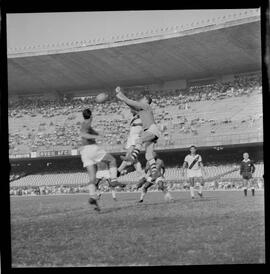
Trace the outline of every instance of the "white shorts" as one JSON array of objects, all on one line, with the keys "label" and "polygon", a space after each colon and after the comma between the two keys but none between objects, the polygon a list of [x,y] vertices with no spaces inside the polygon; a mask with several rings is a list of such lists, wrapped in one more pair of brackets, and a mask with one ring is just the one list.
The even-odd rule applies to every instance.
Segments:
[{"label": "white shorts", "polygon": [[187,178],[200,177],[202,177],[202,174],[201,169],[196,170],[188,169],[187,170]]},{"label": "white shorts", "polygon": [[105,178],[106,179],[110,179],[110,174],[109,170],[98,170],[96,174],[96,178],[99,179]]},{"label": "white shorts", "polygon": [[152,124],[146,131],[147,133],[147,131],[155,135],[159,138],[160,136],[160,132],[156,124]]},{"label": "white shorts", "polygon": [[106,152],[97,145],[95,144],[91,145],[87,145],[81,148],[83,149],[80,150],[81,158],[81,159],[83,163],[83,167],[91,166],[94,165],[102,160],[106,154]]},{"label": "white shorts", "polygon": [[131,146],[135,146],[137,141],[139,138],[140,137],[138,133],[137,135],[129,135],[129,136],[127,140],[127,142],[125,148],[127,149],[131,147]]}]

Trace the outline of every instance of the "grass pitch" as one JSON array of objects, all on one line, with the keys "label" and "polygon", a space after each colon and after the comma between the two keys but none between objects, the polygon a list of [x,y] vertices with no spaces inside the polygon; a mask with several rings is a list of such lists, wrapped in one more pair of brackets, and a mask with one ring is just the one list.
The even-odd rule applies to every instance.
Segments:
[{"label": "grass pitch", "polygon": [[136,205],[140,193],[119,193],[117,202],[113,201],[110,193],[103,194],[100,203],[101,213],[94,212],[87,203],[88,194],[15,197],[11,197],[11,233],[12,267],[35,266],[92,266],[117,265],[121,266],[132,265],[185,265],[265,263],[264,216],[264,196],[263,191],[257,191],[256,196],[252,197],[250,192],[246,198],[241,191],[214,191],[204,193],[204,198],[191,200],[188,192],[173,192],[175,203],[164,203],[162,192],[156,192],[148,193],[143,204]]}]

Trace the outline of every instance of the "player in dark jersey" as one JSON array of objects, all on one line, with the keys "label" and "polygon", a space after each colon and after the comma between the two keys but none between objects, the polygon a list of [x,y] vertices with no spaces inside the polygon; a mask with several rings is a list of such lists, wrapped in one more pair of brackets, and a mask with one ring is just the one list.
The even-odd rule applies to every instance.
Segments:
[{"label": "player in dark jersey", "polygon": [[117,182],[117,172],[116,161],[114,157],[110,154],[105,151],[96,144],[96,139],[101,135],[95,131],[91,126],[92,122],[92,113],[90,109],[86,109],[82,112],[84,120],[81,126],[80,135],[82,139],[82,146],[80,149],[81,158],[83,165],[87,170],[89,177],[89,192],[90,196],[89,200],[89,204],[94,206],[94,210],[100,211],[100,209],[97,201],[96,186],[96,164],[102,161],[107,162],[109,166],[111,185],[116,186],[124,187],[124,185]]},{"label": "player in dark jersey", "polygon": [[164,178],[165,170],[165,166],[163,160],[158,157],[156,153],[157,152],[153,152],[153,155],[156,162],[157,169],[160,175],[160,176],[153,181],[151,177],[151,170],[149,162],[147,162],[145,169],[146,176],[140,179],[138,183],[136,188],[137,190],[141,188],[142,188],[141,194],[140,198],[139,203],[142,203],[145,195],[146,195],[147,191],[154,183],[158,184],[158,189],[163,191],[165,201],[173,201],[173,199],[169,191],[165,182],[165,176]]},{"label": "player in dark jersey", "polygon": [[249,158],[249,154],[248,153],[244,153],[243,155],[243,159],[240,166],[240,175],[241,175],[243,179],[243,183],[244,195],[247,196],[247,191],[250,186],[251,186],[252,196],[256,195],[255,194],[255,190],[254,183],[252,177],[252,175],[255,171],[255,167],[253,161],[252,162]]},{"label": "player in dark jersey", "polygon": [[149,163],[151,171],[151,177],[153,181],[161,175],[157,172],[156,163],[153,154],[154,150],[154,146],[158,139],[160,135],[158,128],[155,122],[153,112],[150,105],[153,100],[148,96],[143,96],[139,101],[135,101],[128,98],[124,95],[119,86],[116,89],[116,97],[120,100],[127,104],[132,109],[137,112],[142,122],[143,131],[137,141],[135,146],[130,154],[122,158],[122,160],[130,161],[131,162],[135,162],[144,144],[145,148],[145,158]]}]

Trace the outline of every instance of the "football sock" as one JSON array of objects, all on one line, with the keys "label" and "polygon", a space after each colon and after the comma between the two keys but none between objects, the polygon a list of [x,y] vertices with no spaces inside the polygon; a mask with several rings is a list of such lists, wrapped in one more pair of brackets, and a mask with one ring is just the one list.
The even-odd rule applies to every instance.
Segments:
[{"label": "football sock", "polygon": [[146,193],[147,192],[142,191],[141,193],[140,200],[143,200]]},{"label": "football sock", "polygon": [[155,174],[157,171],[156,163],[155,159],[151,159],[150,161],[149,159],[150,170],[151,168],[151,174]]},{"label": "football sock", "polygon": [[194,197],[194,187],[190,187],[190,191],[191,197]]},{"label": "football sock", "polygon": [[131,158],[134,160],[136,160],[140,152],[140,145],[137,145],[133,150],[131,154]]},{"label": "football sock", "polygon": [[110,177],[112,182],[116,181],[117,175],[117,168],[116,167],[112,167],[109,169],[110,173]]},{"label": "football sock", "polygon": [[247,188],[244,188],[244,195],[247,196]]},{"label": "football sock", "polygon": [[92,182],[89,186],[89,194],[91,198],[95,198],[96,200],[96,188],[95,184],[92,184]]},{"label": "football sock", "polygon": [[253,197],[255,194],[255,188],[253,187],[251,188],[252,194]]},{"label": "football sock", "polygon": [[110,191],[112,191],[112,195],[113,199],[116,199],[116,193],[114,188]]}]

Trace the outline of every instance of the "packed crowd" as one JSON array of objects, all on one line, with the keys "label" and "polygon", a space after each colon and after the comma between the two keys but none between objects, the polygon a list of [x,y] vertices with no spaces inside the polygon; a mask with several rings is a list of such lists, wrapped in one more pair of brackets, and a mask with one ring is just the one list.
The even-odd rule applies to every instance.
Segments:
[{"label": "packed crowd", "polygon": [[[92,95],[84,98],[64,98],[57,100],[32,99],[24,98],[16,102],[10,101],[9,105],[10,133],[9,131],[10,150],[15,152],[22,151],[35,151],[41,148],[45,150],[67,148],[77,148],[80,144],[79,130],[81,121],[81,111],[87,107],[94,109],[95,119],[93,125],[98,130],[102,131],[105,138],[102,143],[109,145],[122,145],[127,136],[129,128],[129,119],[131,115],[127,107],[123,104],[118,102],[113,94],[110,94],[110,100],[102,104],[96,104]],[[228,111],[223,115],[223,119],[219,120],[215,119],[215,114],[207,115],[202,116],[199,112],[209,112],[211,102],[219,103],[222,99],[236,98],[246,96],[256,93],[261,93],[261,77],[258,73],[250,76],[235,76],[234,81],[226,82],[220,82],[212,84],[196,86],[192,86],[186,89],[146,92],[152,96],[156,120],[163,134],[160,140],[161,144],[173,144],[179,135],[183,133],[187,137],[205,134],[215,134],[224,131],[241,129],[241,127],[250,129],[255,128],[262,123],[262,114],[248,116],[244,121],[241,117],[232,121],[229,117],[230,112]],[[132,91],[127,91],[127,96],[135,99]],[[204,102],[204,105],[195,105],[199,102]],[[135,96],[138,97],[142,92],[138,92]],[[219,109],[215,111],[218,113]]]},{"label": "packed crowd", "polygon": [[[13,187],[10,188],[10,196],[22,196],[29,195],[27,196],[40,195],[72,194],[79,193],[89,193],[88,186],[84,185],[78,186],[35,186]],[[204,187],[205,190],[231,190],[242,189],[243,184],[242,180],[229,179],[225,180],[216,180],[211,182],[207,182]],[[180,183],[176,181],[170,181],[168,184],[168,189],[171,191],[189,191],[189,185],[184,182]],[[125,189],[115,188],[119,192],[136,192],[137,190],[135,184],[128,184]],[[263,178],[254,178],[254,185],[256,189],[264,189],[264,183]],[[110,192],[111,191],[107,183],[105,183],[100,186],[99,191],[102,193]],[[158,186],[154,184],[148,191],[158,191]]]}]

